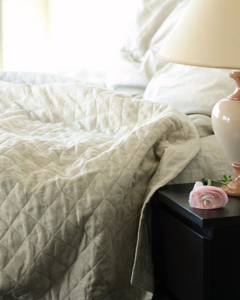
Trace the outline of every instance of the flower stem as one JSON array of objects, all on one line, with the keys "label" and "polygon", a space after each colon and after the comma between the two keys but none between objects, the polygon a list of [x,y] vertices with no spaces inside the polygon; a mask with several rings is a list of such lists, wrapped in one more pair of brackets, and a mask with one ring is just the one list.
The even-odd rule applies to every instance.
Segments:
[{"label": "flower stem", "polygon": [[228,184],[231,179],[231,175],[228,176],[224,175],[223,176],[225,180],[226,181],[221,181],[211,180],[205,177],[204,176],[203,182],[206,182],[209,187],[211,184],[211,182],[220,183],[225,185]]},{"label": "flower stem", "polygon": [[211,186],[211,180],[205,177],[204,177],[203,181],[206,182],[208,186]]}]

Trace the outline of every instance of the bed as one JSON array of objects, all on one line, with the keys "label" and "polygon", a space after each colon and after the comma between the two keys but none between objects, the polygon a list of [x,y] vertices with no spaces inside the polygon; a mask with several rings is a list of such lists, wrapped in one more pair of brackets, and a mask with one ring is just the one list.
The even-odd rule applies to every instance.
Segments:
[{"label": "bed", "polygon": [[206,176],[215,179],[220,179],[224,173],[234,174],[230,164],[216,140],[211,127],[211,111],[214,104],[232,92],[235,83],[226,80],[226,71],[180,66],[164,62],[156,58],[156,54],[177,20],[181,16],[189,1],[140,0],[134,24],[126,43],[119,53],[118,64],[97,84],[83,76],[69,76],[65,74],[39,74],[19,72],[0,72],[0,262],[0,298],[6,300],[11,299],[96,300],[139,299],[150,300],[154,291],[153,266],[151,258],[151,214],[149,201],[156,190],[166,184],[193,182]]}]

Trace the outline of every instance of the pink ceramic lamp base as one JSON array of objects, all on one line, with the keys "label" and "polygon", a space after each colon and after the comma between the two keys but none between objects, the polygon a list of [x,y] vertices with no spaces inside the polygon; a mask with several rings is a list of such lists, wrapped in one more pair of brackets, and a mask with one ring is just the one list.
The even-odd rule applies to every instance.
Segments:
[{"label": "pink ceramic lamp base", "polygon": [[237,84],[236,89],[232,95],[228,96],[228,99],[223,99],[218,102],[214,107],[212,113],[212,123],[215,135],[223,150],[233,163],[232,165],[236,171],[236,175],[234,179],[226,185],[223,185],[222,188],[228,195],[236,196],[240,196],[240,116],[240,72],[233,72],[228,75],[235,80]]},{"label": "pink ceramic lamp base", "polygon": [[240,165],[236,164],[233,163],[232,165],[235,169],[236,170],[236,174],[235,178],[226,185],[222,185],[221,187],[228,195],[233,196],[240,196]]}]

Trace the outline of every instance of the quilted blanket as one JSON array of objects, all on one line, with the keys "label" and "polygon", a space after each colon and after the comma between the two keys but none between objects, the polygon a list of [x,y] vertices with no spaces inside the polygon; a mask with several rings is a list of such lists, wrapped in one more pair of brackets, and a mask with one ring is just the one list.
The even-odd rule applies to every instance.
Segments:
[{"label": "quilted blanket", "polygon": [[147,231],[146,207],[150,197],[155,190],[172,179],[189,163],[199,150],[198,134],[194,126],[188,118],[168,105],[139,100],[106,90],[73,83],[48,84],[40,86],[0,82],[0,299],[94,300],[149,299],[152,291],[152,270],[150,250]]}]

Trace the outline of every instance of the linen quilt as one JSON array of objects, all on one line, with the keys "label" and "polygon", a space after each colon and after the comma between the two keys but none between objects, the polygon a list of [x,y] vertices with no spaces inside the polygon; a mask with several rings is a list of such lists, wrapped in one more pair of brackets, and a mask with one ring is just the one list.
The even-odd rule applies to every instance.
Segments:
[{"label": "linen quilt", "polygon": [[157,188],[165,184],[179,174],[199,151],[199,138],[195,127],[187,117],[168,105],[140,100],[99,88],[90,87],[74,83],[45,84],[41,86],[7,83],[0,80],[0,299],[24,299],[85,300],[150,299],[151,294],[143,290],[153,291],[152,269],[146,209],[150,197]]}]

